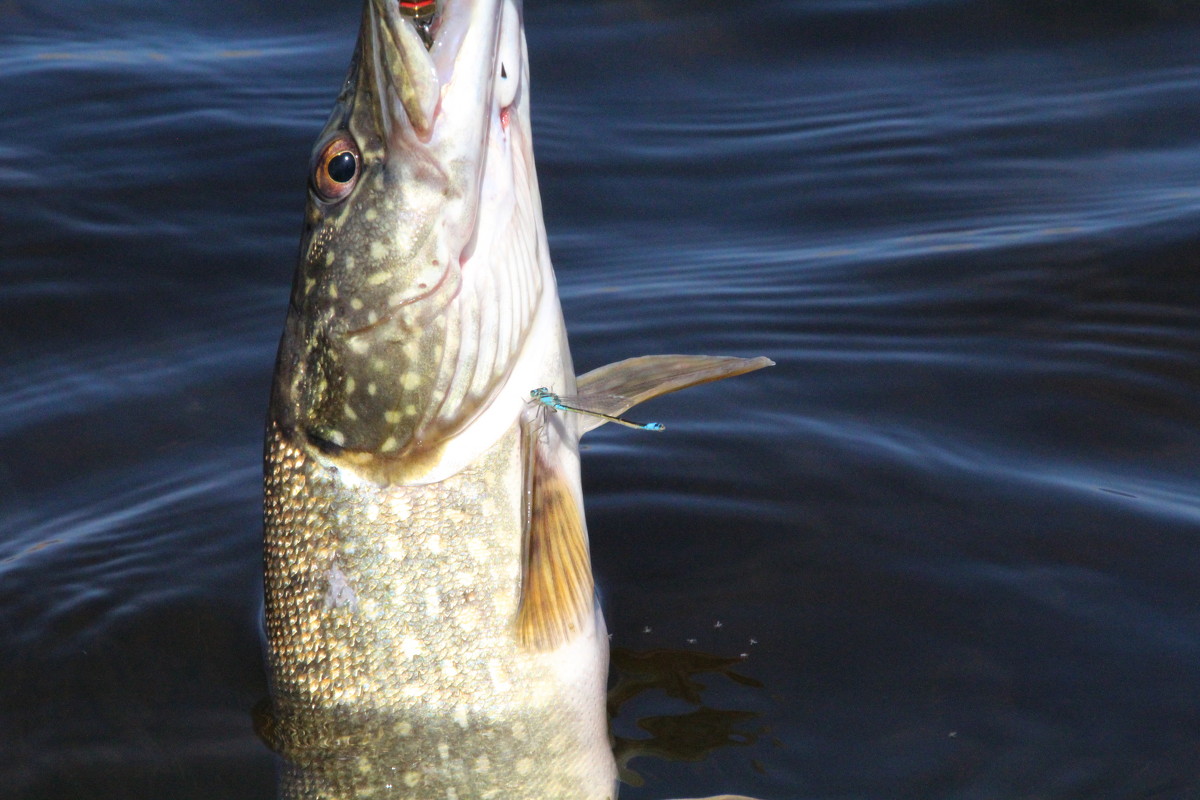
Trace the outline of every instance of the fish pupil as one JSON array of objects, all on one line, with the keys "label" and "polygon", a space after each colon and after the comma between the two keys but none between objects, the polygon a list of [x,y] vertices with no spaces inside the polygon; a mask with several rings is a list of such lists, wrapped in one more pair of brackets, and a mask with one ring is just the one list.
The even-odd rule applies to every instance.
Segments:
[{"label": "fish pupil", "polygon": [[327,167],[327,173],[332,180],[338,183],[346,183],[354,179],[357,169],[357,163],[353,154],[348,151],[344,151],[330,158]]}]

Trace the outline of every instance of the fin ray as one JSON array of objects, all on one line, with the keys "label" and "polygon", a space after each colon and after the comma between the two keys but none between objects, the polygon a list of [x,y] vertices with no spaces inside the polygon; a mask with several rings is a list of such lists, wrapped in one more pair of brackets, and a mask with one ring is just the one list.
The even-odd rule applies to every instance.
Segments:
[{"label": "fin ray", "polygon": [[[639,403],[670,392],[696,385],[739,375],[773,365],[773,361],[767,357],[747,358],[720,356],[671,355],[656,355],[628,359],[603,366],[580,376],[577,381],[577,394],[588,398],[588,408],[613,416],[618,416]],[[580,435],[605,423],[602,419],[581,418],[578,423]]]},{"label": "fin ray", "polygon": [[526,430],[526,514],[521,595],[517,618],[517,637],[522,646],[541,651],[553,650],[574,638],[583,628],[594,602],[594,585],[583,516],[566,475],[552,460],[549,445],[536,421],[524,422]]}]

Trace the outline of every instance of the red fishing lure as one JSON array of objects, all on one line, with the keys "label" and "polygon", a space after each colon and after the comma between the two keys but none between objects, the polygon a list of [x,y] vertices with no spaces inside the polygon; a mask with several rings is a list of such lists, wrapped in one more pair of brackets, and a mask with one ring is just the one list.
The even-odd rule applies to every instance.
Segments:
[{"label": "red fishing lure", "polygon": [[399,6],[401,13],[414,19],[421,20],[427,19],[433,16],[436,10],[436,0],[399,0]]}]

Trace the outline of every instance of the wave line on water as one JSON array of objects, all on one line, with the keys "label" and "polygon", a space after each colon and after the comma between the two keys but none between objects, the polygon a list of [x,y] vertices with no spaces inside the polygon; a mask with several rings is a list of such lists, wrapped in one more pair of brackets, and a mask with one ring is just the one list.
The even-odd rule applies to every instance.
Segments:
[{"label": "wave line on water", "polygon": [[[37,520],[36,513],[25,512],[14,518],[0,519],[0,540],[9,545],[53,540],[67,542],[128,529],[149,519],[161,516],[170,509],[186,505],[196,498],[216,494],[235,488],[248,495],[258,491],[259,467],[235,467],[227,460],[214,460],[184,471],[173,468],[164,477],[140,483],[141,475],[131,475],[126,479],[133,483],[122,488],[94,491],[95,499]],[[148,472],[161,476],[164,471],[151,466]],[[32,546],[26,545],[25,551],[33,551]]]}]

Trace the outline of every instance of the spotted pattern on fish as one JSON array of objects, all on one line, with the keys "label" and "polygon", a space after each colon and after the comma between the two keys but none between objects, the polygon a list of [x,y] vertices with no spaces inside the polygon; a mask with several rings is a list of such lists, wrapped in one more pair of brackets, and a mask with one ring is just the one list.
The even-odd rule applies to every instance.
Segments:
[{"label": "spotted pattern on fish", "polygon": [[[519,527],[520,507],[515,497],[498,507],[494,481],[519,481],[521,449],[516,426],[477,464],[441,484],[436,494],[417,487],[346,485],[338,470],[288,442],[276,426],[269,430],[265,504],[267,617],[275,671],[273,693],[280,724],[340,741],[387,749],[392,761],[408,765],[406,785],[420,798],[445,797],[450,790],[462,797],[521,797],[532,765],[529,752],[539,753],[539,780],[545,780],[545,797],[594,798],[596,765],[579,761],[595,731],[579,731],[556,723],[580,698],[565,695],[545,655],[520,646],[514,631],[522,557],[520,540],[506,533]],[[362,767],[332,759],[291,771],[287,797],[355,796],[346,790],[382,779],[378,762]],[[463,527],[466,519],[490,519],[489,527]],[[354,584],[355,576],[369,576],[371,581]]]}]

